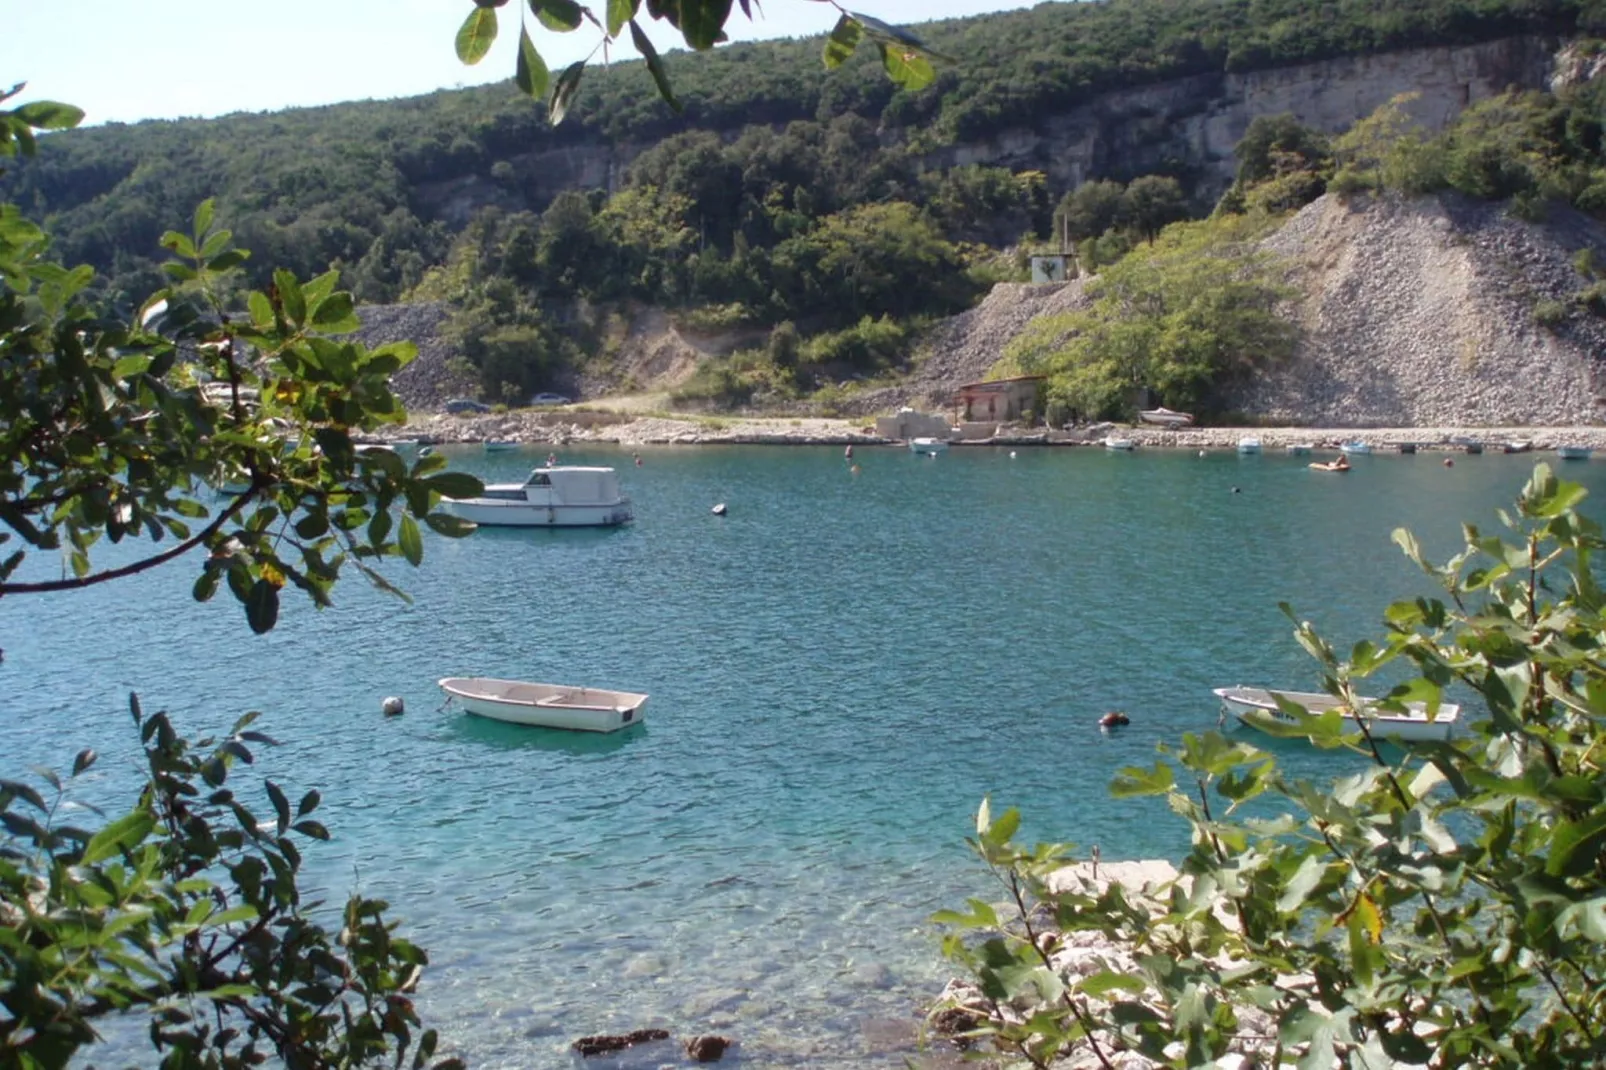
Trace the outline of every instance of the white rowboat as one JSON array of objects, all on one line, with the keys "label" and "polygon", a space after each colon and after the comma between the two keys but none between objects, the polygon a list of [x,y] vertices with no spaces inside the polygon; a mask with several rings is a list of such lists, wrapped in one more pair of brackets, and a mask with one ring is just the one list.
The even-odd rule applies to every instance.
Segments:
[{"label": "white rowboat", "polygon": [[1119,437],[1110,434],[1103,441],[1103,445],[1107,450],[1116,451],[1132,451],[1136,445],[1132,439]]},{"label": "white rowboat", "polygon": [[[1355,712],[1331,694],[1290,691],[1238,686],[1213,689],[1213,693],[1221,700],[1226,711],[1252,727],[1260,727],[1266,720],[1294,724],[1295,720],[1279,708],[1276,697],[1303,708],[1313,716],[1337,709],[1346,721],[1356,721]],[[1374,706],[1380,699],[1360,697],[1369,731],[1382,738],[1412,742],[1449,740],[1455,733],[1460,707],[1450,703],[1441,703],[1430,721],[1425,705],[1409,702],[1404,713],[1380,710]]]},{"label": "white rowboat", "polygon": [[910,450],[915,453],[932,455],[946,451],[950,447],[945,440],[931,437],[918,437],[910,439],[909,444]]},{"label": "white rowboat", "polygon": [[628,727],[643,720],[648,694],[489,678],[449,678],[439,680],[439,686],[470,713],[506,722],[532,726],[606,733]]},{"label": "white rowboat", "polygon": [[1559,458],[1563,460],[1589,460],[1592,454],[1592,447],[1577,445],[1560,445],[1555,448]]}]

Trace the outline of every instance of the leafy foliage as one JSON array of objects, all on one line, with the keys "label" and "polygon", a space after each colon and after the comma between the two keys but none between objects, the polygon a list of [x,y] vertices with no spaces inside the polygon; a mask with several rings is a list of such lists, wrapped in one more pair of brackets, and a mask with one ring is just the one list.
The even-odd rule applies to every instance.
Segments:
[{"label": "leafy foliage", "polygon": [[[0,543],[11,551],[0,565],[0,598],[29,596],[109,582],[204,548],[194,596],[207,600],[225,580],[255,633],[274,628],[287,583],[324,607],[344,565],[352,564],[383,589],[394,590],[374,566],[385,556],[421,560],[420,520],[449,536],[470,528],[433,508],[441,496],[479,493],[481,483],[430,458],[409,468],[391,450],[357,446],[355,435],[405,417],[387,381],[412,355],[410,346],[369,348],[337,339],[357,326],[351,294],[337,290],[334,271],[306,281],[281,268],[267,289],[241,296],[231,282],[248,256],[215,221],[210,199],[196,208],[190,231],[162,233],[168,284],[143,301],[130,321],[104,313],[88,297],[93,270],[48,259],[48,236],[13,204],[0,204],[0,480]],[[141,1014],[164,1067],[358,1066],[387,1059],[419,1069],[435,1056],[436,1034],[423,1030],[409,998],[428,957],[394,932],[383,902],[352,896],[337,932],[325,928],[297,889],[301,841],[328,839],[313,790],[293,810],[281,787],[264,784],[276,820],[261,822],[228,783],[231,768],[255,760],[249,744],[272,743],[241,719],[223,740],[184,741],[163,713],[149,718],[130,699],[149,777],[130,811],[92,830],[60,820],[75,801],[58,774],[42,773],[55,799],[20,781],[0,780],[0,987],[7,1014],[0,1022],[0,1064],[22,1067],[63,1066],[97,1039],[97,1021]],[[33,152],[32,130],[75,123],[77,110],[39,102],[0,114],[0,151]],[[142,539],[171,546],[96,572],[90,555],[97,542]],[[26,557],[37,550],[61,551],[69,574],[46,580],[24,579]],[[74,762],[74,779],[93,766],[95,754],[84,750]]]},{"label": "leafy foliage", "polygon": [[[1284,733],[1368,757],[1368,769],[1324,785],[1287,776],[1271,754],[1214,732],[1189,736],[1152,769],[1124,769],[1111,789],[1121,796],[1162,796],[1194,833],[1178,882],[1145,901],[1112,882],[1102,889],[1049,880],[1070,856],[1064,844],[1026,849],[1012,842],[1020,815],[981,810],[974,847],[1012,893],[1007,914],[981,901],[936,919],[953,929],[944,946],[975,976],[986,1013],[968,1020],[968,1037],[1043,1068],[1077,1047],[1105,1067],[1129,1050],[1168,1068],[1204,1065],[1238,1051],[1262,1066],[1376,1067],[1398,1064],[1527,1068],[1599,1065],[1606,1056],[1606,781],[1601,765],[1606,722],[1606,671],[1598,658],[1606,604],[1595,578],[1593,557],[1603,545],[1599,526],[1577,510],[1586,493],[1539,465],[1505,522],[1506,538],[1466,526],[1464,550],[1442,565],[1425,560],[1409,532],[1394,539],[1445,594],[1396,603],[1385,611],[1386,635],[1341,657],[1304,622],[1295,636],[1320,664],[1326,689],[1354,706],[1359,682],[1400,661],[1419,674],[1388,692],[1387,703],[1422,702],[1432,710],[1452,688],[1477,696],[1481,717],[1469,737],[1403,752],[1383,745],[1364,724],[1349,733],[1336,715],[1303,718]],[[1119,966],[1073,973],[1055,951],[1074,934],[1101,933]]]},{"label": "leafy foliage", "polygon": [[[60,1066],[97,1040],[96,1021],[137,1011],[150,1018],[149,1038],[164,1067],[246,1067],[273,1056],[288,1066],[360,1066],[384,1057],[419,1068],[430,1062],[438,1043],[434,1030],[422,1031],[410,997],[429,959],[422,950],[396,935],[384,902],[353,895],[345,904],[338,934],[319,925],[297,887],[302,842],[330,838],[314,815],[321,795],[308,790],[294,806],[274,780],[264,781],[274,817],[262,821],[228,781],[231,771],[256,759],[251,746],[273,741],[250,727],[257,715],[242,717],[225,738],[188,741],[177,735],[165,712],[146,717],[132,695],[130,705],[149,777],[135,807],[94,831],[56,820],[71,809],[73,782],[97,761],[93,750],[79,754],[68,781],[46,771],[47,794],[12,780],[0,787],[0,815],[7,831],[0,847],[0,978],[9,1015],[0,1028],[0,1058],[12,1066]],[[451,1059],[432,1064],[440,1070],[461,1065]]]}]

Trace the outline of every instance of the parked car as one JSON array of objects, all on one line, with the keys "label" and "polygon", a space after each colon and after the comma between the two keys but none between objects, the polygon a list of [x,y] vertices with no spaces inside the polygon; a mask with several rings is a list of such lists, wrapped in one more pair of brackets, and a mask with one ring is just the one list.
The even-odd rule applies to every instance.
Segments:
[{"label": "parked car", "polygon": [[445,411],[452,414],[469,413],[488,413],[492,410],[489,405],[471,399],[461,398],[448,399],[445,405]]},{"label": "parked car", "polygon": [[542,392],[533,396],[530,401],[530,405],[562,405],[571,403],[571,399],[559,394],[548,392]]}]

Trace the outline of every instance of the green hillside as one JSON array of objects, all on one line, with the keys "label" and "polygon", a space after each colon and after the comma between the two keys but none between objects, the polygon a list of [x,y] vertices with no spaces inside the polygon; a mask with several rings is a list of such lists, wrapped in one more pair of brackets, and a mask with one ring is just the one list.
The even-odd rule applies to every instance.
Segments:
[{"label": "green hillside", "polygon": [[[61,259],[96,266],[105,292],[124,304],[161,286],[159,236],[209,196],[252,258],[245,273],[256,286],[278,265],[308,276],[335,265],[360,299],[377,302],[420,296],[449,299],[458,313],[453,329],[490,390],[511,396],[596,353],[606,325],[567,314],[574,302],[642,301],[695,310],[710,326],[796,324],[803,338],[824,333],[841,340],[809,355],[817,366],[883,367],[906,351],[907,325],[962,308],[1004,271],[991,249],[1048,232],[1056,200],[1070,191],[1045,188],[1043,176],[976,167],[932,173],[918,154],[1012,125],[1031,125],[1103,91],[1183,76],[1266,68],[1336,56],[1606,26],[1606,0],[1108,0],[1096,3],[1045,3],[1034,9],[920,26],[921,38],[956,60],[927,91],[901,91],[865,53],[834,72],[821,66],[822,38],[742,45],[666,57],[684,115],[665,108],[640,61],[588,71],[570,116],[559,128],[509,83],[406,99],[197,120],[117,124],[56,135],[0,178],[0,197],[50,225]],[[622,190],[553,194],[517,162],[548,149],[623,144],[638,153]],[[1210,208],[1179,171],[1175,188],[1150,185],[1129,230],[1149,236],[1168,220]],[[471,222],[441,210],[442,191],[467,182],[480,209]]]}]

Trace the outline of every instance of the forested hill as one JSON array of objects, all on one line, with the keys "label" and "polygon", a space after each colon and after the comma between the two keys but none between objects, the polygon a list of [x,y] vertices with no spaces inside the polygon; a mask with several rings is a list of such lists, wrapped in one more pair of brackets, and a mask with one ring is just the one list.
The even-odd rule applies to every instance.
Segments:
[{"label": "forested hill", "polygon": [[[862,117],[884,133],[903,131],[925,146],[964,140],[1011,125],[1027,125],[1106,90],[1200,73],[1259,69],[1341,55],[1491,39],[1523,32],[1564,32],[1605,18],[1606,0],[1110,0],[1100,3],[1045,3],[1033,9],[920,26],[930,45],[959,59],[929,91],[900,92],[865,54],[836,72],[821,67],[821,38],[728,46],[706,55],[673,54],[666,60],[686,114],[678,117],[662,104],[639,61],[588,72],[570,118],[557,129],[508,83],[407,99],[198,120],[102,126],[49,138],[38,157],[0,177],[0,195],[36,217],[49,217],[63,257],[96,265],[122,290],[151,286],[156,239],[210,195],[261,265],[280,264],[308,273],[338,261],[352,268],[382,239],[385,262],[356,279],[370,298],[395,297],[400,279],[443,257],[449,238],[420,189],[473,177],[495,186],[507,207],[543,207],[521,195],[522,178],[506,161],[529,152],[608,141],[642,145],[681,131]],[[878,141],[860,134],[854,152],[869,152]]]}]

